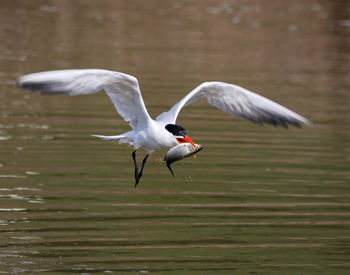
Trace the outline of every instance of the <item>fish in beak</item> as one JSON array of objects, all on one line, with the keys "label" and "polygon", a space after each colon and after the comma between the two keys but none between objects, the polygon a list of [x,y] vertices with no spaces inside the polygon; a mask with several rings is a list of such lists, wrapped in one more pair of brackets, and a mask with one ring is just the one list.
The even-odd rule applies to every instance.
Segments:
[{"label": "fish in beak", "polygon": [[174,174],[172,168],[171,170],[171,165],[173,162],[178,161],[187,157],[193,155],[197,153],[204,148],[203,147],[202,145],[194,144],[193,145],[187,141],[171,148],[167,153],[164,159],[168,168],[172,174],[174,178]]},{"label": "fish in beak", "polygon": [[187,135],[183,138],[176,138],[177,142],[181,144],[182,143],[188,143],[192,145],[197,151],[198,149],[195,143],[187,136],[189,135]]}]

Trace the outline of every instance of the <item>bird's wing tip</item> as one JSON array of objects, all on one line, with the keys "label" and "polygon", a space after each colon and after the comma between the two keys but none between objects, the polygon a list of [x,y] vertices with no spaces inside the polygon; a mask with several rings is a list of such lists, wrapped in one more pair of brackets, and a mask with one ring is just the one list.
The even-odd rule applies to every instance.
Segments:
[{"label": "bird's wing tip", "polygon": [[[291,125],[296,127],[299,128],[303,128],[303,126],[307,126],[312,127],[313,125],[313,123],[309,120],[305,118],[301,119],[303,120],[299,120],[294,123],[290,123]],[[288,128],[287,126],[286,128]]]},{"label": "bird's wing tip", "polygon": [[27,89],[32,91],[36,91],[41,90],[49,85],[46,83],[37,82],[33,81],[25,75],[17,78],[15,82],[16,86],[20,88]]},{"label": "bird's wing tip", "polygon": [[314,126],[313,122],[310,120],[306,119],[306,124],[305,122],[306,125],[311,127]]},{"label": "bird's wing tip", "polygon": [[302,126],[303,125],[311,127],[313,126],[313,122],[310,120],[304,117],[302,117],[302,118],[298,120],[298,124],[300,129]]},{"label": "bird's wing tip", "polygon": [[15,85],[18,87],[21,87],[22,88],[24,84],[23,77],[24,76],[22,76],[18,77],[15,81]]}]

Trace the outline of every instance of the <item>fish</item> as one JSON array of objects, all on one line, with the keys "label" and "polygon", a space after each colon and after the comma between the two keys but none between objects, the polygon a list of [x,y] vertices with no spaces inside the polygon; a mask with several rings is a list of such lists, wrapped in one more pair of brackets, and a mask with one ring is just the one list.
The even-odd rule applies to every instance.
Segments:
[{"label": "fish", "polygon": [[181,143],[171,148],[166,154],[164,158],[164,160],[173,177],[175,177],[174,173],[171,167],[172,163],[183,159],[187,157],[193,155],[195,158],[195,154],[202,150],[204,148],[202,145],[196,144],[197,149],[192,145],[189,143]]}]

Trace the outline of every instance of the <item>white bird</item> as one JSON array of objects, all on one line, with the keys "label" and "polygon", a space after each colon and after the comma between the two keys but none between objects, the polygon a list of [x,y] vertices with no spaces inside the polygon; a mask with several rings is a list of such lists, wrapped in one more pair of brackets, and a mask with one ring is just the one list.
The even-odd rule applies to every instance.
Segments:
[{"label": "white bird", "polygon": [[[104,140],[118,140],[121,144],[125,143],[133,146],[132,156],[135,167],[135,188],[139,182],[148,156],[156,150],[172,147],[180,143],[187,142],[196,147],[192,140],[188,137],[187,132],[184,128],[176,124],[177,116],[182,108],[202,98],[207,98],[208,103],[235,116],[260,124],[267,123],[287,128],[289,124],[299,127],[303,124],[312,124],[309,120],[282,106],[270,100],[236,85],[220,82],[204,82],[190,92],[167,112],[162,113],[154,121],[148,113],[142,98],[137,79],[132,76],[118,72],[100,69],[78,69],[74,70],[63,70],[42,72],[25,75],[18,78],[17,85],[35,91],[39,91],[43,94],[57,94],[80,95],[89,94],[104,90],[110,98],[117,111],[130,125],[132,130],[115,136],[93,135]],[[136,150],[142,147],[148,152],[143,160],[140,172],[136,161]]]}]

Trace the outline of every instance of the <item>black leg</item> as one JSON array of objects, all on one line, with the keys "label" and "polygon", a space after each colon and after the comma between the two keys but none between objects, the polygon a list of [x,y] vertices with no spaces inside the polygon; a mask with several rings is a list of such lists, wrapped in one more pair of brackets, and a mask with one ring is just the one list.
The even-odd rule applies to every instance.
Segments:
[{"label": "black leg", "polygon": [[148,157],[149,157],[149,154],[147,154],[143,160],[142,165],[140,172],[139,172],[137,163],[136,158],[136,151],[135,149],[132,153],[132,157],[134,162],[135,170],[135,187],[137,186],[142,176],[144,167]]},{"label": "black leg", "polygon": [[136,150],[132,152],[132,157],[134,162],[135,170],[135,179],[137,182],[138,172],[138,168],[136,160]]},{"label": "black leg", "polygon": [[143,160],[141,169],[137,176],[135,184],[134,188],[135,187],[138,185],[140,179],[141,179],[143,172],[144,167],[148,157],[149,157],[149,154],[147,154]]}]

